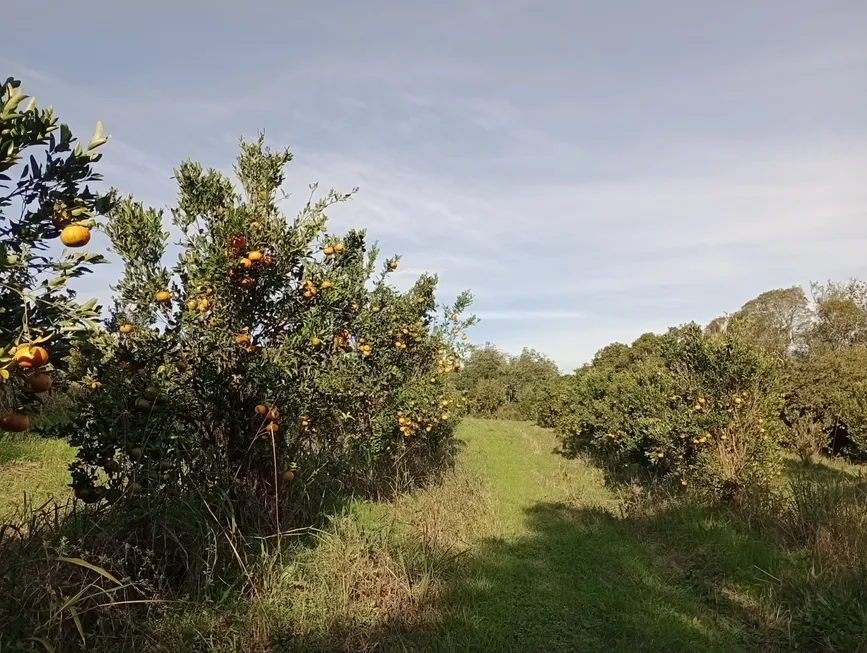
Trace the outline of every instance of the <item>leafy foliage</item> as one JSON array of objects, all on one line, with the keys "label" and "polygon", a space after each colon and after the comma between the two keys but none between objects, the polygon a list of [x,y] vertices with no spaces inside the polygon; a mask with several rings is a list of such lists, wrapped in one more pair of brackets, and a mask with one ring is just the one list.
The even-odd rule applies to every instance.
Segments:
[{"label": "leafy foliage", "polygon": [[677,477],[683,485],[696,485],[718,497],[734,499],[749,485],[768,483],[776,473],[776,456],[781,402],[772,360],[756,349],[731,336],[705,335],[697,325],[690,324],[658,337],[648,333],[630,347],[617,344],[602,350],[591,363],[556,384],[556,409],[545,417],[560,433],[568,450],[589,452],[616,467],[636,467],[648,470],[654,478]]},{"label": "leafy foliage", "polygon": [[467,345],[456,335],[475,321],[461,316],[472,300],[468,292],[436,317],[435,276],[421,276],[410,290],[401,293],[387,283],[399,260],[396,256],[377,265],[378,247],[367,245],[365,231],[350,231],[342,236],[327,232],[327,211],[353,195],[330,191],[318,200],[312,196],[292,222],[281,215],[275,199],[291,153],[267,148],[261,139],[242,143],[234,172],[241,183],[240,193],[218,172],[187,161],[175,172],[180,194],[171,218],[181,234],[181,255],[171,267],[164,264],[168,234],[163,231],[161,213],[123,197],[109,214],[105,229],[125,266],[105,333],[78,351],[74,363],[79,375],[80,415],[67,433],[80,450],[72,475],[77,496],[88,502],[139,495],[149,498],[194,492],[217,504],[228,497],[242,527],[275,527],[288,509],[290,516],[309,515],[330,490],[377,491],[433,468],[446,452],[461,406],[450,380]]},{"label": "leafy foliage", "polygon": [[86,184],[101,179],[92,166],[102,156],[94,150],[106,142],[100,123],[86,148],[77,142],[66,124],[59,124],[51,109],[38,109],[34,99],[24,95],[17,80],[10,78],[4,84],[0,98],[0,317],[0,414],[3,430],[26,430],[30,414],[38,414],[41,394],[51,386],[51,370],[64,368],[63,359],[69,351],[71,342],[86,338],[96,325],[91,320],[99,314],[95,299],[80,305],[67,282],[88,273],[91,265],[103,262],[103,256],[94,253],[65,252],[58,256],[51,250],[52,241],[58,238],[71,247],[86,245],[94,216],[110,207],[111,197],[97,197]]},{"label": "leafy foliage", "polygon": [[510,356],[488,343],[482,347],[472,349],[463,370],[456,380],[456,386],[465,393],[471,411],[478,416],[496,416],[509,419],[537,420],[540,412],[549,404],[548,395],[550,383],[560,375],[556,363],[539,352],[526,348],[517,356]]}]

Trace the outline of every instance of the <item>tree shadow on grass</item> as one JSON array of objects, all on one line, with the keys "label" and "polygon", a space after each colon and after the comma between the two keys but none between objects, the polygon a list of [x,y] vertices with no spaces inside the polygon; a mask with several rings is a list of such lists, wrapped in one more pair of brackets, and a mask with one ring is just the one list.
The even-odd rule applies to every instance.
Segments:
[{"label": "tree shadow on grass", "polygon": [[755,639],[756,620],[749,606],[741,606],[722,592],[723,577],[733,569],[743,568],[740,580],[759,591],[764,580],[753,567],[772,567],[774,554],[760,543],[739,539],[724,529],[707,528],[699,522],[682,538],[685,547],[725,552],[726,547],[734,547],[719,564],[719,574],[691,574],[689,558],[663,516],[618,519],[599,509],[580,509],[561,504],[539,503],[525,511],[528,533],[513,540],[485,540],[454,565],[442,591],[424,611],[425,620],[399,615],[377,630],[357,624],[350,627],[362,632],[344,632],[331,639],[332,647],[296,639],[280,650],[335,650],[334,641],[353,641],[353,651],[520,651],[524,652],[641,651],[689,652],[774,650]]}]

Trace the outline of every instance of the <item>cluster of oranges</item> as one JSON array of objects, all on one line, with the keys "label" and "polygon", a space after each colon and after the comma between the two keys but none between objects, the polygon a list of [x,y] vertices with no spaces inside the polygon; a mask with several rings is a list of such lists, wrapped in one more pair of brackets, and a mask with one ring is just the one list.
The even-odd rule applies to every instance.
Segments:
[{"label": "cluster of oranges", "polygon": [[274,407],[269,407],[263,404],[259,404],[255,406],[254,410],[257,415],[264,416],[266,423],[263,429],[273,435],[279,430],[278,420],[280,415],[278,409]]},{"label": "cluster of oranges", "polygon": [[326,256],[330,256],[336,253],[344,252],[344,245],[341,243],[327,244],[323,249],[323,254]]},{"label": "cluster of oranges", "polygon": [[440,373],[459,372],[461,368],[460,364],[457,360],[455,354],[451,353],[446,356],[446,349],[440,349],[439,352],[440,357],[437,362],[438,368]]},{"label": "cluster of oranges", "polygon": [[[49,360],[48,352],[42,346],[27,344],[21,344],[15,350],[13,356],[14,364],[21,368],[36,370],[45,366]],[[30,421],[27,415],[16,410],[0,419],[0,430],[11,432],[23,432],[30,429]],[[47,392],[52,386],[52,377],[44,372],[35,371],[25,378],[24,385],[26,391],[35,394]]]},{"label": "cluster of oranges", "polygon": [[437,422],[444,422],[449,420],[450,416],[446,409],[450,402],[447,400],[441,400],[437,406],[435,401],[432,403],[439,408],[439,415],[426,418],[417,411],[415,415],[408,414],[415,405],[414,400],[409,403],[409,409],[405,412],[399,409],[396,413],[397,420],[400,432],[406,437],[410,436],[425,425],[422,430],[429,433]]},{"label": "cluster of oranges", "polygon": [[241,286],[248,286],[252,284],[254,279],[250,273],[259,268],[268,266],[273,263],[273,259],[258,249],[249,250],[246,254],[241,254],[247,247],[247,238],[242,235],[235,235],[230,240],[229,245],[225,252],[226,258],[231,259],[238,257],[236,264],[229,268],[227,273],[231,277],[236,277]]},{"label": "cluster of oranges", "polygon": [[311,421],[310,417],[306,415],[301,415],[301,427],[303,431],[307,431],[309,429],[314,432],[316,432],[316,428],[311,426]]},{"label": "cluster of oranges", "polygon": [[358,343],[358,350],[364,358],[371,356],[371,346],[366,343],[364,338],[359,338]]},{"label": "cluster of oranges", "polygon": [[305,298],[311,298],[315,296],[318,291],[315,285],[312,281],[308,280],[303,280],[301,284],[301,289]]},{"label": "cluster of oranges", "polygon": [[212,308],[212,302],[210,297],[214,292],[214,286],[197,286],[196,292],[197,296],[195,297],[191,297],[186,303],[188,310],[193,311],[206,312]]}]

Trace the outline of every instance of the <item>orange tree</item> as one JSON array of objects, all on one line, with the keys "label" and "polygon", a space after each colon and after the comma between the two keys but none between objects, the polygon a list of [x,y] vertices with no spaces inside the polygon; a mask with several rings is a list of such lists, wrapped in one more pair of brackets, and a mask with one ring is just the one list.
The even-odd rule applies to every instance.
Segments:
[{"label": "orange tree", "polygon": [[88,243],[94,215],[108,207],[109,197],[98,198],[85,184],[100,179],[91,167],[101,156],[94,151],[106,141],[98,123],[97,132],[85,148],[75,140],[66,124],[59,124],[51,109],[41,109],[21,91],[19,81],[10,78],[4,83],[0,97],[0,431],[20,432],[30,429],[30,416],[37,413],[43,396],[53,385],[52,369],[63,369],[72,340],[84,338],[96,325],[90,320],[98,315],[95,299],[80,305],[66,282],[90,271],[89,265],[104,261],[102,255],[68,251],[56,257],[50,250],[53,240],[58,239],[68,248],[80,248]]},{"label": "orange tree", "polygon": [[275,199],[292,154],[268,149],[262,140],[242,142],[235,168],[241,192],[222,174],[185,161],[175,173],[180,193],[171,219],[180,236],[178,262],[165,268],[167,239],[162,213],[122,198],[108,216],[105,229],[125,266],[105,333],[80,351],[81,414],[69,434],[80,450],[72,471],[76,495],[89,502],[135,494],[152,498],[191,491],[202,497],[229,497],[236,512],[260,525],[281,514],[275,507],[309,508],[329,490],[376,491],[393,484],[399,474],[420,475],[446,453],[461,406],[448,376],[459,368],[466,344],[463,330],[476,319],[460,317],[472,299],[468,292],[438,314],[434,296],[436,277],[425,275],[403,293],[386,283],[400,261],[396,256],[377,266],[377,246],[367,246],[364,231],[350,231],[341,237],[327,232],[326,210],[352,196],[332,191],[316,201],[312,195],[294,220],[284,218]]},{"label": "orange tree", "polygon": [[746,344],[735,332],[715,336],[702,333],[698,325],[690,324],[661,336],[644,335],[630,347],[616,343],[600,351],[591,364],[557,381],[551,398],[557,405],[544,416],[564,437],[564,445],[573,450],[590,452],[617,468],[633,467],[644,468],[655,478],[673,477],[684,486],[696,486],[716,498],[736,499],[746,487],[769,484],[777,474],[777,455],[782,426],[779,418],[783,402],[780,394],[779,377],[773,359]]}]

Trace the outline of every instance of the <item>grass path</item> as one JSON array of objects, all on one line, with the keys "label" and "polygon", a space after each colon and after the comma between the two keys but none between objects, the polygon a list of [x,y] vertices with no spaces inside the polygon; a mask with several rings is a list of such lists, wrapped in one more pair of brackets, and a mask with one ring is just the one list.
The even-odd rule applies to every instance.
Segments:
[{"label": "grass path", "polygon": [[617,502],[604,486],[599,472],[579,461],[570,461],[553,453],[556,442],[549,432],[521,423],[466,420],[458,435],[466,444],[459,464],[482,479],[488,499],[486,519],[479,520],[466,560],[451,579],[439,601],[443,619],[436,628],[410,635],[411,649],[445,651],[740,651],[734,633],[709,611],[707,603],[682,586],[655,562],[654,551],[644,545],[611,514]]}]

